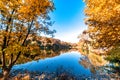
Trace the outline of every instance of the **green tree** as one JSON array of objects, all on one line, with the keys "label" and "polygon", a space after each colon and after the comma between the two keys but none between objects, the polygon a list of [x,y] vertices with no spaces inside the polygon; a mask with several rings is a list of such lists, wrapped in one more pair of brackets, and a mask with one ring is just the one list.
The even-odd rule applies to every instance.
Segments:
[{"label": "green tree", "polygon": [[120,65],[120,44],[117,44],[113,49],[108,52],[108,56],[109,57],[105,58],[111,62],[115,63],[119,63]]},{"label": "green tree", "polygon": [[[48,14],[49,12],[54,10],[54,6],[52,1],[48,0],[0,0],[0,50],[1,58],[2,66],[1,64],[2,70],[3,80],[5,80],[8,78],[10,71],[12,67],[16,62],[21,55],[27,53],[34,53],[39,51],[39,46],[36,44],[30,44],[28,41],[34,38],[34,39],[42,32],[46,33],[47,34],[53,33],[50,29],[49,31],[49,26],[51,26],[51,23],[50,18]],[[7,59],[9,58],[10,60]]]}]

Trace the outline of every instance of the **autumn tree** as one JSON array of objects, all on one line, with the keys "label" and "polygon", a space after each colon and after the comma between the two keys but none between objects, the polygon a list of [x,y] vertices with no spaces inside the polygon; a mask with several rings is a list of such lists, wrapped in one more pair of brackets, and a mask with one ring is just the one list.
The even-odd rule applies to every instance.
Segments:
[{"label": "autumn tree", "polygon": [[[86,38],[90,38],[89,41],[91,43],[86,43],[89,44],[91,48],[92,47],[93,48],[88,50],[98,49],[100,53],[100,49],[101,50],[105,53],[107,53],[107,58],[105,58],[111,62],[115,62],[115,66],[116,64],[118,68],[117,69],[117,70],[119,74],[120,66],[119,68],[120,64],[120,0],[84,0],[86,4],[85,10],[85,14],[86,16],[85,23],[88,25],[88,29],[86,30],[88,37]],[[99,62],[99,59],[97,58],[101,58],[96,56],[98,56],[97,54],[95,57],[93,53],[91,57],[92,58],[97,59],[96,61],[93,60],[94,64],[95,62]],[[85,41],[84,36],[82,36],[81,40],[80,38],[80,43],[82,43],[82,45],[85,45]],[[83,33],[82,35],[84,35],[84,31]],[[83,43],[81,42],[82,40],[83,42]],[[85,50],[87,50],[86,48]],[[117,61],[117,65],[116,63]],[[101,62],[100,64],[102,64]]]},{"label": "autumn tree", "polygon": [[[54,31],[51,31],[49,28],[50,25],[51,27],[51,23],[50,18],[48,14],[51,10],[52,12],[54,8],[53,2],[50,0],[0,0],[0,57],[2,65],[1,64],[3,80],[6,80],[8,77],[11,69],[14,64],[16,63],[20,56],[26,53],[31,53],[34,51],[39,51],[39,48],[37,44],[35,44],[31,45],[28,41],[29,39],[34,38],[35,40],[36,36],[40,35],[41,32],[48,34],[54,33]],[[18,56],[15,56],[16,55]],[[8,60],[9,59],[11,60]]]},{"label": "autumn tree", "polygon": [[88,26],[88,29],[87,30],[89,34],[89,36],[91,39],[91,44],[94,48],[106,50],[106,51],[110,50],[114,47],[119,43],[120,43],[120,0],[84,0],[86,4],[85,13],[87,17],[85,20],[85,22]]}]

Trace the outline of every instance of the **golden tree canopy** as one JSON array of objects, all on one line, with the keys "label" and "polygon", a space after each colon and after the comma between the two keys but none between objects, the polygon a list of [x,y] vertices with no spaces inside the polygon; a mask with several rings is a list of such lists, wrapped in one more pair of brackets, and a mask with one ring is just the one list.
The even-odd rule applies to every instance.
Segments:
[{"label": "golden tree canopy", "polygon": [[[1,56],[0,57],[2,64],[3,76],[5,76],[9,74],[10,73],[5,73],[4,75],[4,71],[8,70],[10,70],[12,67],[16,62],[22,53],[23,54],[28,53],[30,54],[39,53],[40,49],[39,45],[35,43],[36,44],[32,44],[32,43],[37,37],[42,32],[46,34],[52,34],[56,31],[55,30],[51,31],[49,28],[50,25],[51,27],[52,21],[51,23],[50,18],[48,14],[49,12],[54,10],[54,5],[52,1],[48,0],[0,0],[0,52]],[[8,72],[10,71],[6,71]]]},{"label": "golden tree canopy", "polygon": [[85,13],[87,17],[85,20],[85,21],[88,26],[88,33],[92,40],[92,44],[93,46],[98,48],[103,47],[111,47],[117,44],[118,42],[119,44],[120,38],[120,0],[85,0],[86,5],[85,12]]}]

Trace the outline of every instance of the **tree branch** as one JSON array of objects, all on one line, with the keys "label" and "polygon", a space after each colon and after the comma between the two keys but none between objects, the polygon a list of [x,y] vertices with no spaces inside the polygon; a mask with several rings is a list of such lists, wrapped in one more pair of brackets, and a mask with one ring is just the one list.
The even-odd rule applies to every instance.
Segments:
[{"label": "tree branch", "polygon": [[[27,38],[30,33],[31,28],[33,24],[33,20],[32,19],[30,26],[28,26],[28,31],[24,40],[21,46],[24,46],[25,42],[26,42]],[[16,62],[20,56],[21,55],[21,51],[20,51],[17,56],[15,60],[14,60],[9,66],[10,69]]]},{"label": "tree branch", "polygon": [[27,40],[28,35],[30,34],[31,28],[33,24],[33,20],[32,19],[30,26],[28,27],[28,31],[22,44],[23,45],[24,45],[26,40]]},{"label": "tree branch", "polygon": [[[1,57],[2,63],[2,68],[6,68],[6,65],[5,54],[4,50],[7,46],[7,38],[5,34],[3,41],[2,50],[2,59]],[[8,22],[9,24],[12,20],[12,16],[15,10],[16,9],[13,9],[12,14],[8,20]],[[6,32],[8,32],[9,26],[8,24],[5,31]]]}]

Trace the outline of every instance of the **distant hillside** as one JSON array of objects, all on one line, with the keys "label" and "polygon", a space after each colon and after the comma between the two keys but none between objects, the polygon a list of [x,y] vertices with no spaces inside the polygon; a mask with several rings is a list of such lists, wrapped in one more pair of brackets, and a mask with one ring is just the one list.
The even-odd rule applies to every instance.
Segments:
[{"label": "distant hillside", "polygon": [[37,37],[32,38],[34,37],[29,37],[27,41],[27,43],[36,44],[38,44],[39,45],[41,49],[68,49],[73,48],[77,45],[75,43],[71,43],[59,40],[60,39],[50,38],[42,36],[35,36]]}]

